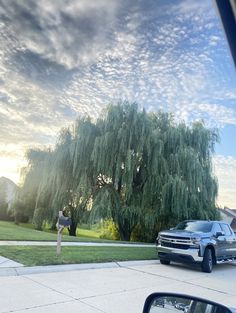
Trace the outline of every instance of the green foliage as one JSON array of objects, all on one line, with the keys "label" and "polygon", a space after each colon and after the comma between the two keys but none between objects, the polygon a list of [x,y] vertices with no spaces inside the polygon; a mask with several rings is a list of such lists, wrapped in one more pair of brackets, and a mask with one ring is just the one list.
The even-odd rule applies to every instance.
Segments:
[{"label": "green foliage", "polygon": [[131,241],[136,242],[145,242],[154,243],[156,239],[158,232],[158,224],[154,225],[156,226],[152,228],[150,228],[142,223],[142,224],[135,225],[137,226],[133,229],[131,236]]},{"label": "green foliage", "polygon": [[103,239],[120,240],[119,232],[118,231],[117,227],[113,221],[112,219],[106,219],[101,222],[100,229],[100,233],[99,238]]},{"label": "green foliage", "polygon": [[47,211],[45,207],[42,208],[38,207],[37,207],[34,212],[33,221],[32,219],[33,225],[34,225],[36,230],[43,230],[43,225],[44,227],[45,222],[47,219]]},{"label": "green foliage", "polygon": [[[196,123],[189,127],[184,124],[175,124],[173,116],[162,112],[147,114],[139,111],[136,104],[130,105],[126,103],[108,109],[107,116],[97,124],[100,128],[100,135],[96,138],[92,156],[97,174],[99,189],[95,199],[93,208],[103,217],[111,217],[118,226],[119,232],[122,239],[129,240],[131,233],[141,228],[144,239],[143,229],[149,230],[145,240],[153,238],[153,233],[178,221],[189,218],[205,219],[216,217],[215,202],[217,194],[217,183],[212,173],[211,156],[214,150],[214,145],[218,137],[217,131],[206,129],[202,123]],[[136,233],[136,238],[141,236]]]},{"label": "green foliage", "polygon": [[218,139],[217,129],[206,129],[203,123],[198,122],[190,126],[175,123],[173,115],[161,112],[147,114],[144,110],[138,110],[137,104],[122,103],[115,106],[109,106],[106,114],[94,123],[88,117],[77,120],[73,127],[62,129],[55,149],[42,151],[36,150],[29,150],[28,155],[29,164],[27,168],[21,196],[27,215],[34,217],[34,221],[40,221],[39,226],[45,221],[55,225],[57,218],[58,211],[66,207],[72,220],[70,235],[75,235],[78,223],[86,222],[90,212],[90,220],[112,219],[118,230],[120,238],[129,241],[131,236],[145,240],[151,240],[160,229],[171,226],[181,220],[191,218],[201,219],[216,218],[215,200],[217,195],[217,181],[212,172],[212,155],[215,143]]},{"label": "green foliage", "polygon": [[[26,157],[28,161],[28,166],[22,169],[21,173],[21,179],[23,183],[16,196],[15,202],[13,206],[15,213],[15,218],[16,222],[24,222],[27,220],[32,220],[34,216],[34,211],[37,206],[38,196],[41,191],[40,186],[47,170],[48,160],[51,154],[50,150],[46,149],[45,150],[33,149],[29,149],[26,154]],[[46,197],[43,199],[47,200]],[[47,201],[44,202],[47,203]]]}]

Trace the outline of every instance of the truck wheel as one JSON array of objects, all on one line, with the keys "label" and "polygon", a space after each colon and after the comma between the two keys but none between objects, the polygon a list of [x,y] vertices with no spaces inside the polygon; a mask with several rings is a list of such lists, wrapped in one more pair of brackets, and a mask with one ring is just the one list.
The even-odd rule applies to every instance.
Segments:
[{"label": "truck wheel", "polygon": [[160,259],[160,263],[165,265],[169,265],[170,263],[170,261],[168,260]]},{"label": "truck wheel", "polygon": [[210,248],[206,248],[204,254],[203,260],[201,264],[202,271],[207,273],[211,273],[212,271],[213,265],[213,261],[212,250]]}]

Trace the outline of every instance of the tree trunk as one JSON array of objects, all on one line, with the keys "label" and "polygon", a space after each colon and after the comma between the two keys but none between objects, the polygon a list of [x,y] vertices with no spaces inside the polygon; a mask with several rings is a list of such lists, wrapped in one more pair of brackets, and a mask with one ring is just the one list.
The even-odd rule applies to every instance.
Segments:
[{"label": "tree trunk", "polygon": [[122,241],[130,241],[131,233],[131,232],[120,230],[119,229],[119,234]]},{"label": "tree trunk", "polygon": [[129,226],[128,228],[127,226],[118,224],[118,229],[120,237],[122,241],[130,241],[130,239],[132,231]]}]

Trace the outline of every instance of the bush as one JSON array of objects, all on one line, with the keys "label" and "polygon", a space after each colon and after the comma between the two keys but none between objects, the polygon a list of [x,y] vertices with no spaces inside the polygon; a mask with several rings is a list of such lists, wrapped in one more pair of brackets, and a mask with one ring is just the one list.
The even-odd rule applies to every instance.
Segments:
[{"label": "bush", "polygon": [[114,222],[110,219],[106,219],[101,222],[100,231],[101,233],[99,237],[102,239],[119,240],[120,240],[119,232],[118,231],[117,227]]},{"label": "bush", "polygon": [[139,224],[134,228],[134,229],[131,235],[131,241],[140,242],[148,242],[152,243],[156,241],[155,240],[157,236],[158,231],[156,230],[152,230]]}]

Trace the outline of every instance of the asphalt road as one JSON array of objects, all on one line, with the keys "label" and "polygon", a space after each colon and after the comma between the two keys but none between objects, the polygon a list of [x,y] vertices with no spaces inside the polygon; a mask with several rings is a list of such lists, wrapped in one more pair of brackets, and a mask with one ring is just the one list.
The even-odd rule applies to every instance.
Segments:
[{"label": "asphalt road", "polygon": [[52,313],[61,311],[64,313],[78,312],[87,313],[133,313],[142,312],[142,308],[146,297],[151,293],[161,291],[175,292],[189,294],[206,298],[228,305],[236,307],[236,268],[235,264],[226,264],[218,265],[211,274],[202,273],[198,267],[189,267],[182,265],[174,265],[166,266],[162,265],[157,261],[149,261],[147,262],[128,262],[114,263],[102,265],[88,265],[78,266],[42,268],[37,270],[23,268],[16,270],[6,271],[6,275],[0,277],[0,312],[43,313]]}]

